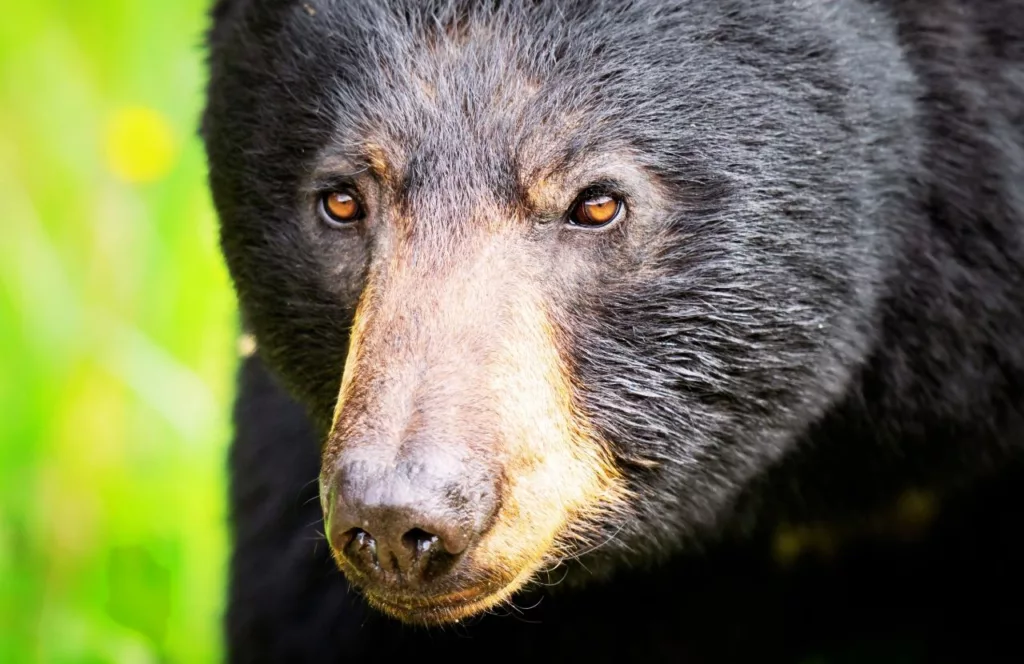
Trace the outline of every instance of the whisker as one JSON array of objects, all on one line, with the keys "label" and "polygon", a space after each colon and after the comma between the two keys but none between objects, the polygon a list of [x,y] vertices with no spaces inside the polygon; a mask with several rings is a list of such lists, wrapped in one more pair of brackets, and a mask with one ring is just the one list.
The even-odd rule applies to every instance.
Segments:
[{"label": "whisker", "polygon": [[[296,492],[296,498],[300,496],[304,492],[312,485],[319,481],[319,477],[315,477],[302,485]],[[315,497],[315,498],[319,499],[319,491]],[[302,504],[308,504],[309,500],[307,503]]]},{"label": "whisker", "polygon": [[623,521],[616,530],[603,541],[599,543],[581,551],[573,553],[569,553],[567,557],[575,560],[578,562],[580,557],[592,553],[614,541],[625,527],[625,522]]}]

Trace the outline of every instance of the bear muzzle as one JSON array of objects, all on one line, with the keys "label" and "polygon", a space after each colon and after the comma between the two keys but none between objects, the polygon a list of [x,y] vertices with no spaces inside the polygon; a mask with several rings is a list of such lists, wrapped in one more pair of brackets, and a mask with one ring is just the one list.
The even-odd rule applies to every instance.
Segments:
[{"label": "bear muzzle", "polygon": [[324,445],[321,472],[321,495],[332,552],[351,583],[361,588],[371,604],[406,622],[441,623],[472,615],[505,601],[543,569],[552,567],[589,545],[610,512],[617,512],[625,500],[624,484],[607,447],[577,405],[574,377],[557,323],[558,310],[523,270],[519,252],[505,250],[510,241],[497,238],[477,253],[440,270],[425,258],[385,260],[371,273],[356,310],[332,428]]},{"label": "bear muzzle", "polygon": [[499,488],[496,476],[484,466],[451,454],[443,445],[415,444],[403,446],[406,451],[388,463],[386,452],[372,445],[351,445],[336,459],[336,469],[325,492],[325,513],[329,542],[343,569],[368,592],[414,604],[455,591],[462,592],[468,580],[465,555],[492,525],[498,505]]}]

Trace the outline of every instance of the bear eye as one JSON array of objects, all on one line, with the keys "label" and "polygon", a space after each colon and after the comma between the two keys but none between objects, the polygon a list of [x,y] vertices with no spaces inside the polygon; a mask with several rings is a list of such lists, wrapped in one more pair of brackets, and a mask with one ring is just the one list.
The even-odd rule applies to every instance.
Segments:
[{"label": "bear eye", "polygon": [[363,218],[363,209],[361,204],[350,192],[343,190],[329,191],[322,195],[320,201],[320,207],[321,215],[328,224],[333,226],[346,225]]},{"label": "bear eye", "polygon": [[625,209],[624,201],[618,196],[607,194],[599,194],[587,193],[579,198],[570,211],[570,222],[574,225],[593,228],[606,226],[619,218]]}]

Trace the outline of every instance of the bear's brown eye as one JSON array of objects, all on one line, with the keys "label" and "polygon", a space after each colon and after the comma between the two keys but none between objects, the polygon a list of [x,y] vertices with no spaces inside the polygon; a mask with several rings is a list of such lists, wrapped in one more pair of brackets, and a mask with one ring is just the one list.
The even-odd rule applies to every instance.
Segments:
[{"label": "bear's brown eye", "polygon": [[321,199],[321,211],[326,221],[333,225],[346,224],[359,220],[363,215],[362,207],[354,195],[342,190],[325,193]]},{"label": "bear's brown eye", "polygon": [[571,212],[570,221],[575,225],[591,227],[598,227],[606,225],[616,220],[623,212],[624,204],[620,198],[610,195],[588,195],[577,201]]}]

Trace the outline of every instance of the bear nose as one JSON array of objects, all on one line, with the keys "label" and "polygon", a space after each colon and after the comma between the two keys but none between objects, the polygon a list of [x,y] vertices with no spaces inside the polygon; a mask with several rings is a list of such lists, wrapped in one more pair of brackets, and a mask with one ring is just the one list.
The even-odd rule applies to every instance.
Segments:
[{"label": "bear nose", "polygon": [[428,580],[430,566],[436,570],[466,550],[472,534],[455,516],[444,512],[432,513],[394,506],[369,503],[350,498],[338,503],[338,509],[331,515],[331,545],[362,573],[372,577],[393,573],[413,584]]},{"label": "bear nose", "polygon": [[489,521],[495,502],[486,482],[467,481],[472,475],[456,465],[434,462],[387,470],[366,461],[342,463],[328,494],[327,505],[328,535],[332,548],[368,580],[406,586],[416,589],[444,575],[454,567],[458,558],[482,532]]}]

